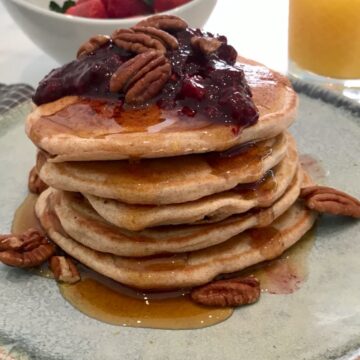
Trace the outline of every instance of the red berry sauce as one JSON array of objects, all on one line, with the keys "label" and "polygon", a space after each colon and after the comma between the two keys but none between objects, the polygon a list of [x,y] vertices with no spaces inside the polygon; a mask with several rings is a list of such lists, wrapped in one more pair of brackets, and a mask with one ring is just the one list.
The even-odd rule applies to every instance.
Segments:
[{"label": "red berry sauce", "polygon": [[[172,64],[173,74],[159,95],[150,102],[155,102],[161,108],[167,110],[177,110],[180,117],[194,118],[196,122],[196,114],[201,115],[216,122],[223,123],[242,128],[250,126],[256,123],[259,116],[258,111],[252,99],[251,91],[246,81],[243,70],[236,63],[237,52],[233,47],[227,44],[227,39],[223,36],[215,36],[197,29],[185,29],[174,34],[179,42],[179,49],[167,52],[166,56]],[[58,69],[54,70],[41,81],[33,98],[34,102],[38,105],[53,101],[68,95],[76,95],[99,98],[107,98],[113,101],[118,99],[122,104],[124,97],[123,93],[112,94],[109,89],[109,82],[112,75],[120,65],[135,55],[117,47],[111,42],[83,58],[74,61]],[[223,43],[216,52],[206,55],[191,46],[190,40],[194,36],[204,36],[218,39]]]}]

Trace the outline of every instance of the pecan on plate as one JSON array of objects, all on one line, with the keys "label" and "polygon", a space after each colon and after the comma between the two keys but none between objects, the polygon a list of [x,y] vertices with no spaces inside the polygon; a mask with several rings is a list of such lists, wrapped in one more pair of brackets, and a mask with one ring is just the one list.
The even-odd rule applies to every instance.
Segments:
[{"label": "pecan on plate", "polygon": [[78,59],[87,55],[95,51],[101,47],[102,46],[106,44],[110,41],[110,37],[105,35],[97,35],[92,37],[86,42],[81,45],[77,53],[77,57]]},{"label": "pecan on plate", "polygon": [[184,20],[176,16],[172,15],[155,15],[151,17],[150,17],[139,22],[136,26],[149,26],[153,27],[167,31],[178,31],[186,29],[188,25]]},{"label": "pecan on plate", "polygon": [[345,193],[340,191],[333,188],[322,186],[312,186],[301,189],[300,197],[305,200],[305,205],[310,209],[314,210],[320,213],[327,213],[335,215],[339,215],[348,216],[356,218],[360,218],[360,201],[353,197]]},{"label": "pecan on plate", "polygon": [[112,35],[113,42],[119,47],[124,49],[138,54],[152,50],[157,50],[160,52],[165,53],[166,49],[162,42],[157,39],[150,36],[144,33],[135,32],[134,30],[130,29],[117,29]]},{"label": "pecan on plate", "polygon": [[216,51],[222,44],[222,42],[214,38],[206,37],[195,36],[191,38],[191,44],[193,48],[198,50],[205,55],[211,54],[212,53]]},{"label": "pecan on plate", "polygon": [[12,234],[7,234],[3,235],[0,235],[0,252],[8,250],[16,250],[21,248],[23,244],[23,242],[19,237]]},{"label": "pecan on plate", "polygon": [[37,171],[36,168],[37,167],[33,167],[29,173],[28,186],[29,191],[35,194],[40,194],[49,187],[48,186],[48,185],[43,182],[39,176]]},{"label": "pecan on plate", "polygon": [[4,235],[0,237],[0,261],[7,265],[21,268],[25,268],[39,266],[54,254],[55,250],[55,245],[49,242],[46,237],[37,230],[32,228],[20,235],[8,234],[10,235]]},{"label": "pecan on plate", "polygon": [[71,259],[63,256],[52,256],[50,260],[50,268],[53,273],[55,278],[57,281],[69,284],[73,284],[80,281],[80,275],[75,265]]},{"label": "pecan on plate", "polygon": [[191,299],[197,303],[208,306],[233,307],[254,303],[260,298],[260,283],[255,277],[246,277],[244,278],[238,278],[215,281],[201,287],[194,289],[191,293]]},{"label": "pecan on plate", "polygon": [[115,92],[122,91],[126,93],[125,100],[127,103],[136,104],[144,102],[150,99],[159,93],[171,75],[171,66],[170,64],[164,55],[156,51],[149,51],[144,53],[140,54],[121,65],[118,69],[112,76],[110,80],[110,91]]},{"label": "pecan on plate", "polygon": [[154,39],[156,39],[160,41],[166,48],[173,49],[177,49],[179,45],[177,39],[172,35],[167,32],[157,28],[149,26],[136,26],[131,29],[137,33],[142,33],[148,35]]}]

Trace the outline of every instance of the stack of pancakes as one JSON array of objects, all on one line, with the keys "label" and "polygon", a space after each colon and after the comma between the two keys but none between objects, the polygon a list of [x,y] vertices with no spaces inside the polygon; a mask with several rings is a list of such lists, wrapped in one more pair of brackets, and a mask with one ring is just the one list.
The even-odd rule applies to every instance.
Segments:
[{"label": "stack of pancakes", "polygon": [[250,266],[278,256],[302,237],[315,221],[315,215],[297,201],[301,187],[308,185],[310,180],[299,164],[295,141],[287,131],[295,116],[297,98],[286,78],[257,63],[239,58],[261,117],[255,125],[243,129],[203,119],[189,121],[151,107],[134,111],[129,110],[117,115],[115,110],[100,106],[97,101],[71,96],[35,108],[27,120],[27,133],[40,150],[37,163],[37,170],[42,180],[50,186],[38,199],[36,213],[49,237],[68,254],[90,268],[119,282],[142,289],[171,289],[196,286],[207,283],[219,275],[238,271]]}]

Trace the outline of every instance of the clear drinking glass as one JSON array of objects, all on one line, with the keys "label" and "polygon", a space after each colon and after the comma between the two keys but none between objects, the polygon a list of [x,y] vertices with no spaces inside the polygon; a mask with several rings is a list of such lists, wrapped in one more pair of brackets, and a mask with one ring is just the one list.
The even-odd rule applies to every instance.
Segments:
[{"label": "clear drinking glass", "polygon": [[325,86],[334,90],[340,91],[345,95],[360,102],[360,0],[289,0],[289,75]]}]

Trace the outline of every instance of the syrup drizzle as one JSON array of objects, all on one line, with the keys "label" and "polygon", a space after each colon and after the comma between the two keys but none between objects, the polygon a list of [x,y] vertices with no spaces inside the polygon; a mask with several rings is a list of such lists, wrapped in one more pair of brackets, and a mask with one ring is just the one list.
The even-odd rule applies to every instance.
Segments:
[{"label": "syrup drizzle", "polygon": [[203,117],[199,117],[196,121],[191,121],[184,119],[180,119],[172,110],[163,110],[154,104],[143,108],[131,109],[124,111],[121,105],[113,101],[107,100],[93,100],[83,98],[74,103],[70,103],[64,108],[51,115],[41,117],[35,122],[31,128],[31,138],[39,141],[42,136],[50,136],[56,134],[70,134],[85,138],[102,138],[116,134],[134,133],[138,132],[159,133],[174,131],[178,132],[199,129],[211,125],[211,122]]},{"label": "syrup drizzle", "polygon": [[268,170],[262,178],[255,182],[243,184],[239,184],[234,188],[230,190],[240,194],[246,199],[264,198],[266,196],[271,196],[272,193],[276,191],[278,184],[273,170]]}]

